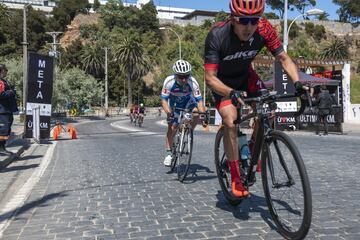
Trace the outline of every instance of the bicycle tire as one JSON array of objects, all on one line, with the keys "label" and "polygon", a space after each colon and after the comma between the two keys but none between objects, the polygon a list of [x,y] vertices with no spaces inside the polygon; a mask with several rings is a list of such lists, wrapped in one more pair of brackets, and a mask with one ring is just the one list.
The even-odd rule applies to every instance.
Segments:
[{"label": "bicycle tire", "polygon": [[[310,184],[302,158],[294,142],[284,132],[273,130],[267,137],[263,147],[262,156],[262,180],[265,197],[271,215],[277,227],[280,234],[286,239],[292,239],[296,240],[305,238],[311,226],[312,210],[312,201]],[[289,192],[290,187],[294,187],[295,190],[299,191],[303,190],[303,197],[299,203],[295,203],[295,207],[301,206],[303,203],[303,212],[300,211],[291,207],[290,201],[282,200],[288,196],[291,198],[293,196]],[[293,165],[297,169],[300,181],[293,180],[295,184],[291,183],[287,173]],[[270,191],[271,190],[277,191],[283,188],[286,188],[285,193],[280,194],[281,198],[277,200]],[[279,170],[281,172],[285,173],[286,183],[276,183],[281,178],[274,172]],[[301,216],[297,222],[300,223],[298,228],[296,228],[292,232],[293,223],[290,224],[288,220],[295,220],[295,216]],[[275,152],[278,156],[279,167],[275,170],[275,166],[276,163],[271,153],[271,149],[275,149]],[[284,158],[284,152],[288,156],[292,155],[293,161],[290,166]],[[286,212],[283,216],[287,216],[291,219],[284,221],[281,215],[283,211]],[[301,198],[301,194],[294,194],[295,198]],[[275,185],[272,179],[268,179],[268,175],[274,179],[276,184]],[[301,188],[297,189],[298,184],[301,183]],[[295,178],[295,176],[293,172],[290,177]],[[282,143],[283,149],[278,146]],[[275,209],[277,205],[281,209]]]},{"label": "bicycle tire", "polygon": [[231,191],[231,180],[229,168],[227,164],[227,160],[225,154],[221,149],[223,147],[221,143],[223,142],[224,131],[223,127],[222,129],[221,127],[217,133],[215,140],[215,152],[214,150],[215,157],[215,164],[217,176],[220,186],[225,198],[230,204],[235,206],[240,204],[241,203],[243,199],[234,196]]},{"label": "bicycle tire", "polygon": [[177,132],[174,137],[173,140],[172,149],[171,147],[171,152],[172,158],[170,167],[172,172],[174,171],[176,166],[177,160],[177,150],[176,152],[177,146],[177,142],[179,142],[179,138],[178,131],[180,130],[177,130]]},{"label": "bicycle tire", "polygon": [[[192,127],[184,129],[186,133],[184,133],[182,142],[178,145],[177,152],[178,156],[177,161],[177,169],[178,179],[181,183],[182,182],[184,181],[187,175],[190,165],[192,155],[193,143],[193,132]],[[184,161],[181,161],[182,157],[184,157]],[[183,146],[179,145],[182,144]]]}]

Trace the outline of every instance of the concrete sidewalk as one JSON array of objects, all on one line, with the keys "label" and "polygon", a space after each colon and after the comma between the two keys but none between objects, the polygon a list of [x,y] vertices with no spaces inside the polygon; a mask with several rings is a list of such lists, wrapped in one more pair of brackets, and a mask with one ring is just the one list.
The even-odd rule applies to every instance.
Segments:
[{"label": "concrete sidewalk", "polygon": [[23,152],[24,150],[30,146],[30,140],[28,139],[23,139],[22,136],[24,131],[24,127],[23,123],[20,123],[20,119],[19,115],[14,115],[14,121],[12,127],[12,131],[9,139],[6,144],[6,149],[14,153],[15,154],[11,156],[7,156],[5,155],[0,153],[0,169],[5,167],[20,156]]}]

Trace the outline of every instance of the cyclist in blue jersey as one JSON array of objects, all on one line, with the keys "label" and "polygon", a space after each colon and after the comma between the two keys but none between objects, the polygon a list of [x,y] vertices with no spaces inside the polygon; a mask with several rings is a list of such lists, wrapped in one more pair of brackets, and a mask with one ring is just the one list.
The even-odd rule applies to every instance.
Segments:
[{"label": "cyclist in blue jersey", "polygon": [[[172,146],[172,142],[177,130],[178,122],[179,111],[173,109],[176,108],[197,109],[201,112],[205,112],[205,108],[202,99],[200,88],[198,83],[195,78],[191,74],[191,67],[190,63],[184,60],[177,60],[173,66],[174,74],[166,78],[164,82],[161,94],[162,103],[163,111],[167,114],[168,120],[168,126],[166,138],[166,145],[167,155],[164,160],[164,166],[170,166],[172,161],[170,146]],[[194,115],[192,124],[193,130],[198,122],[199,116],[198,115]],[[203,120],[203,125],[206,124]]]}]

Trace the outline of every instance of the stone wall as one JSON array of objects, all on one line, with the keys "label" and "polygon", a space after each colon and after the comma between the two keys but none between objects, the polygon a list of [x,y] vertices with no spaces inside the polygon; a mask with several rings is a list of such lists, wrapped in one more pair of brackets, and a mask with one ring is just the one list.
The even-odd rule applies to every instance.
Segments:
[{"label": "stone wall", "polygon": [[[329,31],[333,33],[337,36],[354,35],[360,36],[360,24],[340,23],[341,22],[329,21],[320,21],[314,20],[316,21],[304,20],[298,20],[300,21],[296,21],[296,24],[300,26],[308,22],[311,22],[316,25],[322,25],[324,26],[326,31]],[[168,19],[159,19],[161,25],[174,24],[182,26],[185,26],[189,24],[191,25],[195,25],[200,26],[203,22],[203,20],[197,20],[193,19],[189,20],[175,19],[170,20]],[[271,19],[273,20],[268,20],[274,25],[279,25],[281,24],[281,20],[275,19]],[[288,24],[292,23],[289,20]]]}]

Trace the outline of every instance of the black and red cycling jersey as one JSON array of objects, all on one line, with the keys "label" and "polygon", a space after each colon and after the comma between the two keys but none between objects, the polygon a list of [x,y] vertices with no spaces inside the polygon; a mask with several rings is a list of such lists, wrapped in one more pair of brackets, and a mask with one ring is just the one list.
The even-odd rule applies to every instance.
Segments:
[{"label": "black and red cycling jersey", "polygon": [[256,31],[248,41],[241,41],[235,33],[232,24],[230,20],[215,25],[208,34],[205,44],[204,66],[206,70],[217,70],[217,77],[226,85],[234,89],[239,90],[247,91],[250,93],[254,93],[259,89],[264,87],[258,76],[251,66],[251,63],[256,56],[265,45],[274,56],[275,56],[284,51],[282,44],[273,26],[265,19],[260,19]]}]

